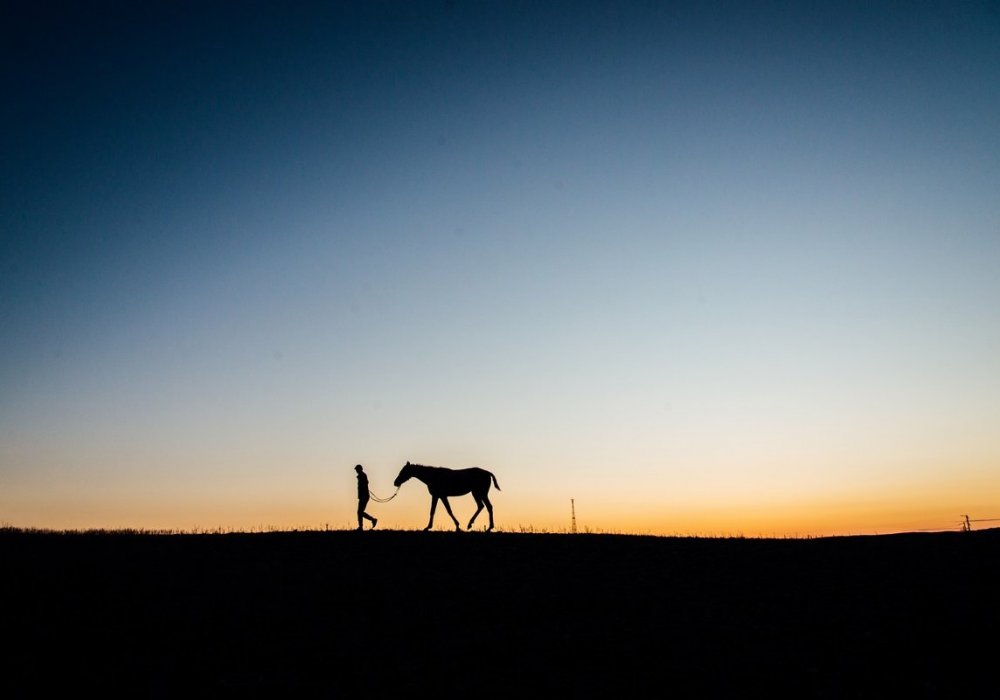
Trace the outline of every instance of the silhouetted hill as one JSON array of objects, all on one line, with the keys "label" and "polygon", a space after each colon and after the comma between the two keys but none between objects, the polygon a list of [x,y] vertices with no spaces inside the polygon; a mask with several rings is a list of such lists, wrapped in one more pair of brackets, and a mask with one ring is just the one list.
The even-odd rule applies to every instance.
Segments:
[{"label": "silhouetted hill", "polygon": [[976,642],[1000,630],[1000,530],[813,539],[717,539],[626,536],[377,531],[194,535],[28,533],[0,530],[6,651],[3,697],[47,696],[57,688],[141,697],[270,697],[282,693],[332,695],[536,696],[547,691],[564,696],[720,697],[791,694],[797,697],[956,697],[996,681]]}]

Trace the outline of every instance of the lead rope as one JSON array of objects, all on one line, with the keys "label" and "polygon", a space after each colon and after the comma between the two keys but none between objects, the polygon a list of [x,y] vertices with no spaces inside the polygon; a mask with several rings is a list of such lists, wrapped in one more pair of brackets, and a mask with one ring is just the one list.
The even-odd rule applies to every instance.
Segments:
[{"label": "lead rope", "polygon": [[377,497],[369,488],[369,494],[372,499],[373,500],[379,503],[385,503],[390,501],[398,495],[399,487],[397,487],[393,495],[387,498],[383,499]]}]

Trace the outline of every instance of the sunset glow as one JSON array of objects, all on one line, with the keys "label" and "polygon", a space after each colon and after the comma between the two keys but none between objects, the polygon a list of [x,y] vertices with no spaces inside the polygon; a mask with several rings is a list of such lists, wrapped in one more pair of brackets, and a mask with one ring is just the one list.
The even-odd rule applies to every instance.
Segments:
[{"label": "sunset glow", "polygon": [[[11,21],[4,47],[0,221],[0,524],[45,528],[233,529],[354,528],[356,463],[364,464],[376,496],[386,499],[404,462],[490,469],[502,487],[491,494],[500,531],[570,532],[573,501],[578,531],[676,535],[797,537],[959,528],[961,518],[1000,519],[1000,14],[993,3],[530,3],[476,2],[235,4],[185,2],[27,7]],[[370,504],[381,529],[419,529],[426,525],[430,498],[421,483],[410,482],[390,502]],[[451,502],[460,521],[475,510],[467,495]],[[440,507],[434,527],[450,527]]]}]

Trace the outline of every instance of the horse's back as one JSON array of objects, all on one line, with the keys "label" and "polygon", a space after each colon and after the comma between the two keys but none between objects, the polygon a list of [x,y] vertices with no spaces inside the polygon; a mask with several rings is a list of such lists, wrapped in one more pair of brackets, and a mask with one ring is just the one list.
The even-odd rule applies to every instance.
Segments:
[{"label": "horse's back", "polygon": [[465,469],[457,470],[473,475],[482,477],[483,476],[489,477],[491,473],[487,470],[479,467],[470,467]]},{"label": "horse's back", "polygon": [[443,469],[440,473],[442,478],[438,480],[436,485],[439,490],[444,492],[448,495],[460,495],[472,492],[484,492],[489,490],[491,481],[494,477],[490,471],[479,467],[468,467],[459,469]]},{"label": "horse's back", "polygon": [[486,469],[478,467],[471,467],[466,470],[471,473],[476,480],[480,479],[488,483],[495,478],[492,472]]}]

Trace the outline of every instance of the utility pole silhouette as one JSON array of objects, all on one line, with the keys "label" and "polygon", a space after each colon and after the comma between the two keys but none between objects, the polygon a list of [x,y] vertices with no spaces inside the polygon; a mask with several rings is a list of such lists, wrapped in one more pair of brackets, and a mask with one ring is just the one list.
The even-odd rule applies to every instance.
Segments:
[{"label": "utility pole silhouette", "polygon": [[577,534],[577,528],[575,512],[575,503],[574,499],[571,499],[571,511],[572,515],[571,526],[571,534]]}]

